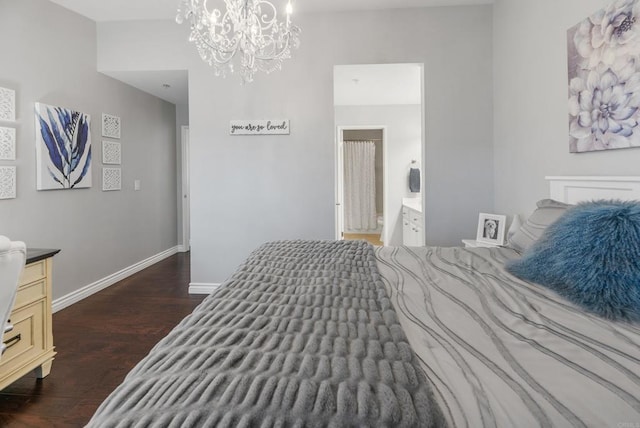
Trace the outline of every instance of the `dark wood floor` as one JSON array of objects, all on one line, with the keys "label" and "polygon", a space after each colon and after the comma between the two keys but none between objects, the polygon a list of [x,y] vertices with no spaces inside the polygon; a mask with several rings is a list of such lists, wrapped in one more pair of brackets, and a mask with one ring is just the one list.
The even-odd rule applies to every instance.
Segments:
[{"label": "dark wood floor", "polygon": [[40,381],[30,374],[0,392],[0,427],[81,427],[86,424],[102,401],[119,384],[134,365],[163,337],[205,297],[188,295],[189,273],[189,253],[179,253],[53,315],[53,327],[54,343],[57,353],[50,376]]}]

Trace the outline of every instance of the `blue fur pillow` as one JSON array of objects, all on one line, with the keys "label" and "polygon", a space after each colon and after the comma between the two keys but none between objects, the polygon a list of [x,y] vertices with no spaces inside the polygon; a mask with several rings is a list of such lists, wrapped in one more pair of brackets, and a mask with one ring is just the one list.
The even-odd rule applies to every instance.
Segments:
[{"label": "blue fur pillow", "polygon": [[507,264],[507,270],[522,279],[547,286],[566,298],[588,310],[606,318],[633,321],[640,321],[640,202],[596,201],[576,205],[548,227],[543,236],[526,251],[522,258]]}]

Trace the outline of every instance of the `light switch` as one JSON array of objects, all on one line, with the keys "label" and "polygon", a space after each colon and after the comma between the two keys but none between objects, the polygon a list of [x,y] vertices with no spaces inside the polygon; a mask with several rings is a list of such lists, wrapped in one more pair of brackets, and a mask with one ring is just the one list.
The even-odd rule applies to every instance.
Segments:
[{"label": "light switch", "polygon": [[137,180],[134,180],[134,189],[135,191],[139,191],[141,187],[141,183],[139,179],[135,179]]}]

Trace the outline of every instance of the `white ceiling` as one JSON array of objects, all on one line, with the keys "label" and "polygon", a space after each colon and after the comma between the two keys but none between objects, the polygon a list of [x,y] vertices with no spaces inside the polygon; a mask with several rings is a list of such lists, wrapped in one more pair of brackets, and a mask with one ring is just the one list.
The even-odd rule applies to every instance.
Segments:
[{"label": "white ceiling", "polygon": [[[97,22],[133,20],[174,19],[181,0],[51,0],[51,1]],[[398,98],[405,93],[419,94],[419,90],[411,90],[406,87],[406,82],[386,76],[391,81],[383,78],[384,73],[391,70],[377,69],[344,69],[345,75],[340,77],[343,81],[335,83],[343,89],[338,92],[348,98],[336,100],[336,105],[389,104],[413,104],[411,100]],[[491,4],[495,0],[291,0],[295,13],[326,11],[362,10],[467,5]],[[188,77],[186,71],[128,71],[104,73],[114,78],[174,104],[188,104]],[[284,5],[286,0],[272,0],[275,6]],[[403,71],[395,70],[391,75],[402,75]],[[360,85],[353,85],[353,79],[359,79]],[[394,99],[389,98],[390,94],[396,94]],[[360,96],[360,100],[355,99]]]},{"label": "white ceiling", "polygon": [[[105,21],[163,19],[174,19],[181,0],[51,0],[51,1],[76,12],[98,22]],[[489,4],[495,0],[291,0],[295,12],[308,12],[338,10],[358,10],[404,8],[417,7],[447,6]],[[272,0],[275,5],[285,4],[285,0]]]},{"label": "white ceiling", "polygon": [[367,65],[343,65],[334,67],[334,105],[338,106],[359,105],[398,105],[421,104],[421,66],[417,64],[369,64]]}]

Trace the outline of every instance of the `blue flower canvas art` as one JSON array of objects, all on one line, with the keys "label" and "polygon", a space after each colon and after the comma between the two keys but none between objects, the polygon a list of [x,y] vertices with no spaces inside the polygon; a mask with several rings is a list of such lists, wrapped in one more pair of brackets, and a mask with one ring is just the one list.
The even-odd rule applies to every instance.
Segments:
[{"label": "blue flower canvas art", "polygon": [[640,0],[616,0],[608,6],[596,12],[567,31],[568,55],[570,153],[635,147],[640,147]]},{"label": "blue flower canvas art", "polygon": [[36,103],[35,114],[37,173],[37,190],[87,188],[91,186],[91,150],[90,115],[65,108]]}]

